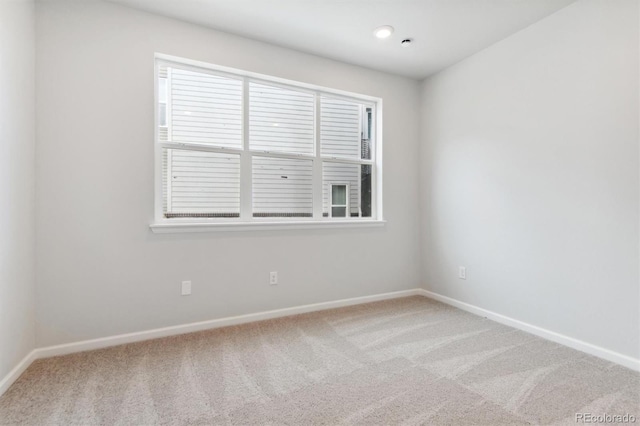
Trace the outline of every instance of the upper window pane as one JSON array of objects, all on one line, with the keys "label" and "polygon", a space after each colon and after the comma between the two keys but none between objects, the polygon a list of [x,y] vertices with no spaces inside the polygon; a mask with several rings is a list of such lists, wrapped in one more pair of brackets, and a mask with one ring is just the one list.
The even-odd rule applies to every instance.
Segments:
[{"label": "upper window pane", "polygon": [[250,140],[250,149],[255,150],[312,155],[314,154],[314,120],[315,102],[313,94],[279,87],[250,82],[249,88],[250,96],[249,104]]},{"label": "upper window pane", "polygon": [[242,80],[175,68],[169,68],[170,94],[170,119],[171,141],[176,142],[194,143],[222,147],[242,149]]},{"label": "upper window pane", "polygon": [[370,159],[370,122],[371,108],[366,108],[361,104],[354,102],[326,97],[321,97],[321,152],[323,156],[356,159]]}]

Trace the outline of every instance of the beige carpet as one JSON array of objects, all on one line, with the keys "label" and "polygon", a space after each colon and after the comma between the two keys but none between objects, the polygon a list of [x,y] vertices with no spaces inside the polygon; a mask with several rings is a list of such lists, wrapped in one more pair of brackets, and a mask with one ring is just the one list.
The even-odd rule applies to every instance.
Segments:
[{"label": "beige carpet", "polygon": [[516,424],[576,424],[576,413],[620,415],[633,414],[640,423],[640,375],[624,368],[422,297],[412,297],[238,326],[36,361],[0,400],[0,424],[57,425],[125,425],[286,424],[369,425],[376,424],[489,425]]}]

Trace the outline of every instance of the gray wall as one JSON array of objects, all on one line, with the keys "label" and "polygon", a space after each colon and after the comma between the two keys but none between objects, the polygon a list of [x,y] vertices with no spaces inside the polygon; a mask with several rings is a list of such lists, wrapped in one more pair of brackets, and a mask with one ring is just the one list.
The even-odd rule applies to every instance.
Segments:
[{"label": "gray wall", "polygon": [[[37,7],[38,163],[38,268],[38,345],[43,346],[272,309],[419,287],[419,269],[418,152],[419,84],[415,81],[307,55],[107,3],[106,2],[40,2]],[[154,208],[153,117],[153,52],[158,52],[384,98],[384,187],[386,227],[380,228],[337,230],[273,231],[197,234],[157,235],[148,231]],[[193,281],[193,296],[179,296],[180,280]],[[278,269],[280,285],[268,286],[268,273]]]},{"label": "gray wall", "polygon": [[[421,172],[424,283],[429,290],[636,358],[640,357],[638,249],[639,219],[638,1],[632,0],[581,0],[423,82]],[[467,280],[457,279],[459,265],[467,266]]]},{"label": "gray wall", "polygon": [[[37,5],[38,162],[38,266],[38,345],[42,346],[264,310],[410,288],[423,283],[430,290],[633,357],[640,356],[639,325],[638,40],[638,8],[636,0],[582,0],[423,82],[421,94],[417,82],[288,50],[102,2],[48,1]],[[153,216],[153,52],[159,52],[384,98],[385,229],[156,235],[147,230]],[[194,296],[179,297],[179,281],[192,279]],[[270,270],[279,270],[281,285],[270,288],[266,281]],[[457,279],[458,265],[467,266],[468,280]]]},{"label": "gray wall", "polygon": [[0,229],[0,380],[35,346],[35,323],[34,304],[35,236],[34,232],[35,216],[35,179],[34,133],[35,125],[34,34],[34,3],[27,0],[0,1]]}]

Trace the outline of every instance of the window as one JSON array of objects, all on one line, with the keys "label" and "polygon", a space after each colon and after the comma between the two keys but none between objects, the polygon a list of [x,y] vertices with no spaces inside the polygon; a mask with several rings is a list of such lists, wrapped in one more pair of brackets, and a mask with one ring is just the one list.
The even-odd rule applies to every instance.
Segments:
[{"label": "window", "polygon": [[381,173],[381,159],[376,132],[380,99],[349,94],[235,70],[158,55],[156,59],[156,134],[157,169],[156,220],[158,224],[178,223],[221,224],[328,222],[368,222],[381,220],[381,196],[377,179]]},{"label": "window", "polygon": [[344,184],[331,184],[331,204],[330,213],[331,217],[346,217],[347,209],[349,205],[348,200],[348,185]]}]

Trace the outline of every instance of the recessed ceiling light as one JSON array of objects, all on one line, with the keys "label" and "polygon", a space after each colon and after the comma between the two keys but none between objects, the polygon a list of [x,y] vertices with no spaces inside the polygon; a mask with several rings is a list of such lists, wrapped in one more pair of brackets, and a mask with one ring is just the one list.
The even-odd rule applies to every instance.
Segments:
[{"label": "recessed ceiling light", "polygon": [[383,39],[387,38],[393,33],[394,29],[392,26],[387,25],[377,28],[374,32],[375,36],[378,38]]}]

